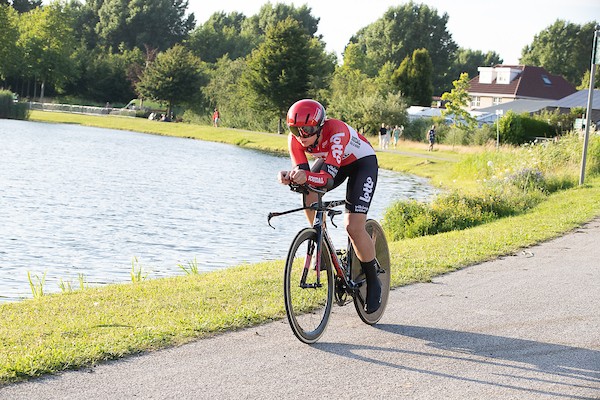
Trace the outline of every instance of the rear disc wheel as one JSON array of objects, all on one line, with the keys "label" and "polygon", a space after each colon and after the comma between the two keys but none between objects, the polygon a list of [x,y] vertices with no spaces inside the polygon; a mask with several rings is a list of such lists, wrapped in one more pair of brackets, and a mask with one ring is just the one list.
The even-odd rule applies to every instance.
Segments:
[{"label": "rear disc wheel", "polygon": [[371,314],[367,314],[364,307],[366,296],[366,284],[360,261],[351,247],[351,261],[352,265],[351,278],[354,282],[363,281],[363,283],[358,290],[358,292],[354,297],[354,302],[356,310],[361,320],[367,324],[372,325],[378,322],[383,315],[387,304],[390,288],[391,273],[389,248],[382,228],[378,222],[372,219],[366,220],[366,230],[373,240],[375,247],[375,252],[380,272],[378,275],[381,283],[381,304],[378,310]]}]

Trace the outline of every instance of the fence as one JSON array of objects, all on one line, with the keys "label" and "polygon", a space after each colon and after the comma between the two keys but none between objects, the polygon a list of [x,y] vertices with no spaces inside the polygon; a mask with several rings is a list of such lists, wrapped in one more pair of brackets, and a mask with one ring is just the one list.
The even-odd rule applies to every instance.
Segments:
[{"label": "fence", "polygon": [[83,114],[100,115],[111,115],[132,117],[136,117],[136,111],[131,109],[123,108],[101,107],[86,106],[78,105],[60,104],[48,103],[30,102],[29,106],[31,110],[48,111],[62,112]]}]

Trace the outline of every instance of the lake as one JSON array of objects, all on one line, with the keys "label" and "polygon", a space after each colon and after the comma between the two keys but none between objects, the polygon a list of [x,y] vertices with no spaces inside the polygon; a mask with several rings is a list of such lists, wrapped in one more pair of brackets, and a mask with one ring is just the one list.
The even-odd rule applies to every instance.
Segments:
[{"label": "lake", "polygon": [[[60,292],[59,281],[70,282],[74,289],[79,287],[78,278],[81,273],[90,286],[131,281],[132,263],[151,279],[185,274],[178,265],[196,260],[200,270],[207,271],[248,263],[284,258],[295,233],[307,223],[302,212],[272,219],[275,230],[266,225],[269,211],[282,211],[300,206],[301,196],[277,183],[277,171],[291,168],[289,159],[225,144],[63,124],[52,124],[0,119],[0,301],[16,301],[32,296],[27,273],[35,279],[45,277],[44,289],[46,293]],[[387,207],[395,201],[410,198],[428,202],[437,191],[423,178],[381,170],[369,217],[381,220]],[[330,226],[336,246],[344,246],[343,216],[337,218],[339,229]],[[344,198],[343,186],[326,195],[326,199]]]}]

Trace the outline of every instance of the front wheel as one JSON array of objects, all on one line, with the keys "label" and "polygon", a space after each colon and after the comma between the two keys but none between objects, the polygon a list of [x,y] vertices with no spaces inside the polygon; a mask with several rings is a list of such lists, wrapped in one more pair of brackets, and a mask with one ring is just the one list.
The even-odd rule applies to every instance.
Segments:
[{"label": "front wheel", "polygon": [[[332,306],[334,282],[332,268],[321,267],[322,271],[317,271],[317,232],[311,228],[306,228],[300,231],[292,243],[287,257],[284,276],[284,295],[286,312],[290,326],[296,337],[301,341],[308,344],[316,342],[324,332],[327,325]],[[329,257],[326,243],[324,241],[323,257]],[[321,264],[325,265],[325,258]]]},{"label": "front wheel", "polygon": [[[366,297],[366,282],[359,288],[359,292],[354,298],[354,302],[356,310],[361,320],[367,324],[372,325],[378,322],[382,317],[386,307],[390,290],[391,272],[389,248],[382,228],[378,222],[372,219],[366,220],[366,230],[374,242],[376,258],[381,272],[377,275],[381,282],[381,304],[379,309],[375,312],[368,315],[364,309],[364,304]],[[364,280],[360,261],[351,247],[351,263],[352,267],[351,278],[354,282]]]}]

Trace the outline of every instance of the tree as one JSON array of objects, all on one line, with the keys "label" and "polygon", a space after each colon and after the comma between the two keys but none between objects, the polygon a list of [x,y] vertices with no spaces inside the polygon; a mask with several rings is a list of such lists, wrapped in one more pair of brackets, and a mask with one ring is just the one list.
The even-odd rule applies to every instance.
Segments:
[{"label": "tree", "polygon": [[412,57],[405,58],[393,75],[393,79],[397,84],[400,90],[412,103],[410,104],[430,107],[432,102],[433,90],[432,80],[433,68],[432,62],[427,49],[418,49],[413,52]]},{"label": "tree", "polygon": [[470,129],[475,124],[475,120],[466,109],[468,106],[470,101],[470,97],[468,93],[469,85],[469,77],[467,73],[462,73],[459,79],[454,81],[453,82],[454,89],[449,92],[445,92],[442,96],[442,100],[446,101],[446,108],[442,112],[442,116],[452,118],[453,125],[463,130]]},{"label": "tree", "polygon": [[201,88],[206,82],[206,78],[201,61],[188,50],[180,45],[176,45],[165,52],[158,54],[156,60],[147,67],[136,87],[140,94],[144,97],[150,98],[154,100],[167,103],[167,113],[171,114],[175,103],[190,103],[194,97],[199,93]]},{"label": "tree", "polygon": [[6,5],[0,5],[0,37],[4,38],[0,42],[0,79],[3,79],[14,71],[15,71],[17,64],[17,49],[16,44],[19,33],[17,25],[18,15],[13,9]]},{"label": "tree", "polygon": [[562,76],[574,85],[579,85],[585,72],[590,66],[590,59],[596,22],[592,22],[582,25],[575,24],[558,19],[555,23],[534,36],[533,42],[522,50],[520,64],[538,66],[543,67],[550,73]]},{"label": "tree", "polygon": [[361,46],[369,60],[379,70],[385,62],[390,61],[399,66],[406,57],[411,57],[415,50],[423,48],[427,50],[432,61],[434,93],[441,93],[450,83],[447,75],[457,47],[446,27],[449,16],[445,13],[440,17],[435,9],[422,4],[418,5],[412,1],[402,6],[389,8],[380,19],[360,30],[350,39],[350,43],[356,43]]},{"label": "tree", "polygon": [[[586,70],[582,78],[581,83],[577,88],[579,90],[585,89],[589,89],[590,83],[590,69]],[[600,86],[600,69],[596,68],[596,70],[594,82],[594,88],[599,90]]]},{"label": "tree", "polygon": [[496,52],[490,51],[484,54],[483,51],[459,48],[451,66],[449,74],[452,77],[459,77],[461,73],[466,72],[472,78],[478,75],[478,67],[495,66],[504,62]]},{"label": "tree", "polygon": [[203,92],[210,106],[208,109],[201,109],[201,107],[197,107],[201,113],[208,115],[211,110],[218,106],[221,115],[225,116],[223,120],[225,125],[236,128],[242,128],[260,131],[266,131],[273,130],[275,125],[270,126],[269,116],[262,113],[257,113],[253,110],[248,102],[244,92],[244,88],[239,83],[247,67],[246,62],[242,59],[230,60],[228,57],[224,56],[211,66],[210,79],[207,85],[203,88]]},{"label": "tree", "polygon": [[76,67],[77,71],[74,75],[66,91],[76,96],[102,103],[109,101],[113,103],[127,103],[136,96],[134,84],[132,78],[135,74],[135,70],[143,65],[145,60],[144,55],[140,49],[128,50],[113,54],[100,48],[91,51],[82,47],[75,53]]},{"label": "tree", "polygon": [[242,32],[242,27],[246,18],[243,14],[235,12],[229,14],[221,13],[215,13],[203,24],[195,29],[191,34],[186,46],[196,55],[206,62],[213,63],[223,56],[227,54],[229,58],[233,60],[238,58],[247,56],[254,47],[254,41],[249,35]]},{"label": "tree", "polygon": [[316,92],[322,83],[327,81],[322,75],[333,72],[333,64],[328,65],[332,59],[324,54],[324,47],[318,39],[310,37],[298,21],[289,17],[267,30],[265,40],[261,45],[250,54],[248,61],[248,68],[244,75],[243,81],[254,101],[255,107],[263,112],[268,112],[279,117],[280,121],[291,104]]},{"label": "tree", "polygon": [[343,65],[345,68],[356,69],[363,72],[368,76],[375,76],[378,72],[377,68],[373,65],[366,55],[365,50],[357,43],[349,43],[344,50],[343,57]]},{"label": "tree", "polygon": [[405,125],[407,121],[406,104],[402,95],[398,92],[390,91],[389,84],[385,84],[383,77],[387,68],[382,68],[383,73],[375,78],[370,78],[356,68],[350,68],[345,64],[337,68],[333,76],[331,87],[331,93],[329,97],[329,106],[327,110],[329,115],[343,120],[364,133],[374,133],[383,120],[392,124]]},{"label": "tree", "polygon": [[247,19],[244,23],[243,30],[248,32],[249,35],[260,38],[259,43],[263,40],[266,35],[268,30],[276,25],[280,22],[284,21],[289,18],[297,21],[306,34],[312,37],[316,34],[318,27],[319,19],[311,16],[311,9],[306,5],[296,8],[296,6],[278,3],[274,7],[270,2],[262,6],[258,14]]},{"label": "tree", "polygon": [[[12,0],[12,8],[20,14],[28,12],[42,5],[42,0],[32,0],[34,1],[26,0]],[[6,0],[0,1],[0,5],[6,4],[7,5],[11,4],[11,2]]]},{"label": "tree", "polygon": [[44,88],[46,83],[52,84],[59,89],[66,84],[73,71],[71,57],[74,46],[71,15],[65,11],[64,6],[58,1],[42,8],[37,8],[27,13],[21,14],[19,26],[20,34],[17,42],[17,46],[23,55],[21,62],[21,76],[41,82],[41,91],[40,98],[44,98]]},{"label": "tree", "polygon": [[99,43],[117,52],[122,42],[125,48],[130,50],[136,47],[143,50],[146,45],[161,50],[165,50],[186,38],[195,25],[195,18],[193,13],[187,16],[185,15],[188,5],[188,0],[147,0],[143,1],[125,0],[106,0],[96,2],[98,21],[95,29],[99,39]]}]

